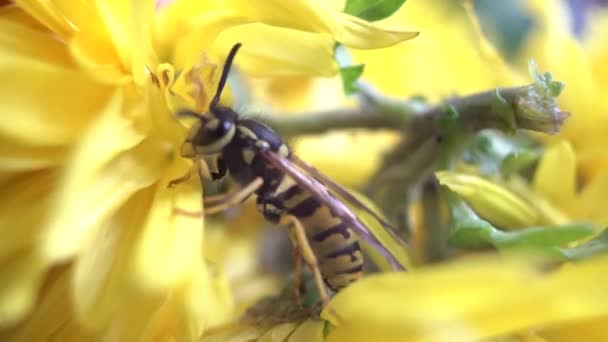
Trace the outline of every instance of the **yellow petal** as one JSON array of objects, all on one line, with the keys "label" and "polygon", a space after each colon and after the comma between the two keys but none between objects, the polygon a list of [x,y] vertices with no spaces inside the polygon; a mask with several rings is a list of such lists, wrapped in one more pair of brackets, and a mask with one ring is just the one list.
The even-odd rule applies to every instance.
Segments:
[{"label": "yellow petal", "polygon": [[232,324],[210,330],[201,338],[200,342],[213,342],[236,341],[254,341],[264,334],[266,329],[257,326],[242,324]]},{"label": "yellow petal", "polygon": [[24,172],[41,169],[54,166],[61,163],[66,157],[68,149],[64,147],[34,147],[15,143],[14,139],[6,139],[0,138],[0,170],[14,172]]},{"label": "yellow petal", "polygon": [[564,207],[568,207],[574,199],[576,187],[576,156],[569,142],[562,141],[552,146],[548,147],[540,160],[534,175],[533,185],[534,191],[555,202],[557,206]]},{"label": "yellow petal", "polygon": [[110,218],[92,235],[88,241],[83,241],[83,250],[74,265],[74,303],[75,311],[85,328],[95,331],[104,327],[129,299],[129,287],[134,285],[129,283],[129,256],[141,227],[144,222],[151,202],[153,198],[153,191],[148,189],[138,193],[122,206],[120,210]]},{"label": "yellow petal", "polygon": [[[75,61],[87,72],[98,81],[114,84],[126,82],[131,79],[131,55],[124,51],[124,40],[131,37],[131,31],[121,31],[122,27],[132,22],[130,18],[120,11],[120,5],[101,1],[77,2],[66,0],[61,2],[61,9],[69,19],[78,29],[72,36],[66,39],[69,50]],[[128,7],[131,2],[122,2],[123,5]]]},{"label": "yellow petal", "polygon": [[[11,256],[32,246],[35,242],[41,225],[50,205],[50,195],[56,178],[56,172],[50,171],[40,171],[27,174],[20,174],[3,185],[3,190],[0,196],[0,236],[4,237],[0,241],[0,264],[9,262]],[[17,234],[15,228],[19,229]]]},{"label": "yellow petal", "polygon": [[35,308],[19,326],[12,330],[0,331],[0,339],[10,341],[46,341],[52,338],[63,341],[74,341],[91,340],[93,334],[87,334],[78,323],[75,318],[71,306],[71,286],[69,268],[65,267],[54,271],[46,278],[44,291]]},{"label": "yellow petal", "polygon": [[335,13],[335,22],[336,26],[333,32],[335,39],[340,42],[349,47],[361,49],[374,49],[386,47],[394,45],[404,41],[412,39],[418,36],[420,32],[412,31],[405,31],[381,27],[376,24],[372,24],[364,20],[339,12]]},{"label": "yellow petal", "polygon": [[67,37],[68,36],[77,29],[64,14],[59,6],[57,6],[55,2],[47,1],[37,1],[17,0],[16,3],[39,21],[49,28],[49,29],[63,37]]},{"label": "yellow petal", "polygon": [[[590,14],[590,18],[587,22],[588,28],[585,39],[585,46],[588,58],[592,68],[592,72],[595,82],[599,94],[608,94],[608,66],[604,62],[608,56],[608,49],[602,40],[608,35],[608,11],[604,8],[594,8],[593,14]],[[604,103],[603,107],[604,113],[608,105]]]},{"label": "yellow petal", "polygon": [[134,79],[137,84],[142,84],[146,79],[145,68],[146,64],[155,68],[157,62],[152,49],[151,34],[150,30],[154,19],[155,11],[155,0],[147,0],[125,1],[117,0],[115,1],[96,1],[96,6],[101,16],[104,25],[108,32],[119,57],[121,66],[128,72],[132,74]]},{"label": "yellow petal", "polygon": [[517,228],[534,225],[538,219],[538,213],[523,199],[519,197],[508,189],[477,176],[448,171],[438,171],[436,175],[440,183],[448,187],[466,200],[479,215],[503,228]]},{"label": "yellow petal", "polygon": [[131,121],[124,118],[121,111],[122,103],[122,96],[116,94],[87,131],[83,132],[82,140],[67,163],[66,168],[58,186],[58,190],[53,200],[54,208],[41,242],[42,254],[53,260],[61,260],[74,254],[82,248],[82,240],[131,195],[141,188],[149,185],[158,178],[165,155],[155,142],[144,142],[134,149],[127,151],[142,141],[142,135],[135,130]]},{"label": "yellow petal", "polygon": [[[199,62],[201,54],[208,51],[219,34],[223,31],[233,26],[247,23],[252,21],[238,12],[230,9],[222,8],[218,8],[205,11],[189,20],[190,24],[187,30],[178,39],[166,44],[171,47],[170,52],[171,61],[176,65],[187,65]],[[232,46],[222,51],[218,55],[222,56],[226,55]]]},{"label": "yellow petal", "polygon": [[318,320],[313,320],[309,319],[299,325],[288,338],[287,342],[320,342],[325,341],[324,335],[323,331],[325,322]]},{"label": "yellow petal", "polygon": [[219,54],[226,54],[235,43],[241,42],[243,47],[237,59],[237,63],[249,74],[256,76],[274,76],[297,75],[326,76],[334,75],[338,70],[333,57],[334,41],[330,35],[304,32],[300,31],[269,26],[261,24],[248,24],[234,27],[223,32],[219,37],[213,48]]},{"label": "yellow petal", "polygon": [[604,316],[605,317],[594,318],[573,322],[564,322],[548,328],[540,330],[538,333],[549,341],[554,342],[585,341],[604,341],[608,340],[608,332],[605,328],[608,322],[608,318]]},{"label": "yellow petal", "polygon": [[187,32],[192,29],[193,23],[197,17],[205,12],[212,12],[218,9],[207,1],[172,0],[174,1],[166,1],[164,5],[156,10],[154,26],[154,33],[156,50],[159,51],[161,56],[170,53],[172,47],[179,39],[183,39]]},{"label": "yellow petal", "polygon": [[599,174],[590,182],[585,185],[575,203],[576,217],[585,220],[589,220],[601,227],[608,225],[608,212],[606,211],[605,200],[606,194],[608,190],[608,172],[604,172]]},{"label": "yellow petal", "polygon": [[0,20],[0,72],[3,76],[3,81],[0,85],[0,109],[7,115],[0,122],[0,135],[25,145],[37,146],[42,145],[64,145],[69,144],[80,138],[81,132],[90,121],[95,112],[103,106],[111,94],[109,89],[99,85],[80,73],[70,68],[72,64],[63,46],[51,37],[33,29],[10,22]]},{"label": "yellow petal", "polygon": [[[550,273],[535,270],[531,267],[521,264],[488,259],[463,261],[431,268],[415,273],[390,273],[368,277],[339,292],[329,305],[340,318],[333,320],[336,327],[329,335],[328,341],[366,341],[371,340],[394,341],[469,341],[515,333],[534,327],[540,327],[565,321],[604,315],[608,312],[608,299],[605,273],[608,269],[608,258],[602,257],[584,263],[569,265]],[[335,317],[325,310],[324,315]]]},{"label": "yellow petal", "polygon": [[0,264],[0,327],[6,327],[16,323],[25,316],[36,302],[36,294],[42,280],[43,272],[46,266],[45,262],[33,249],[27,248],[14,255],[12,259],[4,261]]},{"label": "yellow petal", "polygon": [[[571,208],[561,208],[540,194],[534,192],[530,185],[528,180],[518,176],[513,175],[507,182],[509,189],[513,190],[516,194],[522,198],[525,198],[530,205],[537,211],[539,215],[538,224],[543,225],[561,225],[573,222],[571,218],[565,211],[572,212]],[[571,214],[581,220],[582,216],[575,214]]]},{"label": "yellow petal", "polygon": [[416,37],[419,33],[410,31],[400,31],[382,28],[377,24],[373,24],[361,19],[345,14],[330,7],[325,1],[319,0],[306,1],[302,0],[290,1],[288,5],[284,1],[274,0],[253,3],[245,0],[231,0],[230,3],[240,12],[247,15],[253,19],[270,25],[306,31],[330,34],[338,41],[350,47],[364,49],[386,47]]},{"label": "yellow petal", "polygon": [[15,5],[6,4],[0,7],[0,16],[3,20],[12,21],[17,24],[30,27],[40,31],[48,31],[46,26],[28,13],[25,9]]},{"label": "yellow petal", "polygon": [[[353,187],[360,186],[370,178],[376,170],[381,161],[382,156],[399,138],[391,132],[374,132],[356,131],[354,132],[330,132],[321,136],[298,138],[294,143],[294,149],[300,157],[343,185]],[[345,168],[344,165],[356,165],[356,168]]]},{"label": "yellow petal", "polygon": [[174,212],[175,208],[191,211],[201,211],[200,191],[184,191],[184,189],[167,189],[169,181],[183,175],[188,168],[184,166],[185,161],[174,165],[157,184],[157,188],[147,220],[139,234],[137,243],[133,246],[134,250],[131,273],[134,279],[138,281],[142,287],[159,288],[171,287],[186,276],[188,271],[200,258],[200,252],[202,244],[203,225],[202,218],[185,216]]},{"label": "yellow petal", "polygon": [[258,342],[274,342],[285,341],[292,333],[296,329],[297,325],[296,323],[283,323],[275,326],[270,329],[263,335],[258,339]]},{"label": "yellow petal", "polygon": [[384,21],[396,25],[404,22],[414,26],[422,32],[420,36],[406,43],[383,49],[376,50],[354,51],[353,56],[356,62],[366,64],[363,76],[365,80],[371,82],[385,94],[403,98],[422,94],[431,101],[441,101],[446,97],[480,91],[499,86],[513,86],[520,85],[511,73],[507,75],[497,71],[496,65],[489,59],[479,53],[479,38],[460,4],[446,4],[445,0],[426,0],[422,1],[408,1],[392,16]]}]

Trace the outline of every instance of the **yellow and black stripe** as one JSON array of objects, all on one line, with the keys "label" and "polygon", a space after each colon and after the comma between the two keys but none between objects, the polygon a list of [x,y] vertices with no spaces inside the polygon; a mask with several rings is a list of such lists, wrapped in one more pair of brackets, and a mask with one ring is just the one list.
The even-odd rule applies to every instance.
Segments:
[{"label": "yellow and black stripe", "polygon": [[337,291],[363,276],[363,255],[357,239],[348,225],[332,214],[328,207],[324,205],[299,186],[290,177],[283,177],[275,192],[258,198],[258,208],[266,218],[273,222],[279,222],[281,215],[289,214],[297,217],[305,228],[309,242],[319,262],[319,267],[326,283],[332,290]]}]

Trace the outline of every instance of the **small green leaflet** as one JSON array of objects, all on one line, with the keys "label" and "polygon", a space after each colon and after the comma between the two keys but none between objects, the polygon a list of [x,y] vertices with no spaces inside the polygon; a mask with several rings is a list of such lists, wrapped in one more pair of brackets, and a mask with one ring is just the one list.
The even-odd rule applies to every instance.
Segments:
[{"label": "small green leaflet", "polygon": [[344,45],[340,44],[336,44],[334,51],[334,57],[336,61],[340,68],[340,73],[342,81],[344,92],[346,95],[350,95],[354,94],[358,92],[357,82],[359,78],[362,74],[364,69],[364,64],[353,65],[350,57],[349,53]]},{"label": "small green leaflet", "polygon": [[[490,245],[502,250],[520,248],[534,251],[561,259],[570,259],[560,246],[589,237],[593,234],[593,227],[587,224],[569,224],[558,226],[552,226],[532,227],[515,231],[505,232],[494,227],[488,222],[477,216],[471,208],[453,192],[444,187],[447,200],[450,206],[451,233],[448,241],[452,247],[467,249],[478,248]],[[604,241],[604,245],[608,245],[608,241]]]},{"label": "small green leaflet", "polygon": [[406,0],[347,0],[344,10],[345,13],[361,18],[368,21],[377,21],[389,17],[399,9]]}]

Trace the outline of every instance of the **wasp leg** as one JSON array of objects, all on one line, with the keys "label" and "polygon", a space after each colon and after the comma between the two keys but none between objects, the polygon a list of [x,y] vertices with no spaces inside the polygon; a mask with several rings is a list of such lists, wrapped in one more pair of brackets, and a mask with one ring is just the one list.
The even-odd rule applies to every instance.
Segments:
[{"label": "wasp leg", "polygon": [[[263,180],[260,176],[254,179],[254,180],[238,191],[236,192],[224,195],[219,195],[226,198],[225,202],[209,207],[204,207],[204,214],[212,214],[220,212],[225,210],[231,207],[239,204],[250,196],[263,185]],[[200,212],[193,212],[180,209],[176,208],[175,212],[185,216],[194,217],[200,217],[202,213]],[[203,199],[203,205],[207,203]]]},{"label": "wasp leg", "polygon": [[211,207],[205,208],[204,210],[206,214],[211,214],[223,211],[233,206],[238,205],[242,202],[248,198],[258,190],[263,184],[263,178],[257,176],[255,179],[237,192],[228,197],[225,202],[219,204]]},{"label": "wasp leg", "polygon": [[314,276],[316,285],[319,291],[322,302],[324,306],[329,303],[329,298],[318,263],[317,259],[310,245],[306,236],[305,230],[300,221],[295,216],[289,215],[283,216],[287,224],[289,224],[297,243],[297,247]]},{"label": "wasp leg", "polygon": [[167,186],[168,188],[172,188],[179,184],[183,183],[187,181],[191,178],[193,171],[193,167],[189,168],[187,173],[182,176],[177,178],[170,181],[169,182]]},{"label": "wasp leg", "polygon": [[205,196],[203,200],[205,205],[206,206],[225,201],[229,199],[231,197],[236,195],[240,190],[229,190],[229,191],[215,195]]},{"label": "wasp leg", "polygon": [[301,282],[301,264],[302,256],[298,247],[299,246],[294,246],[293,252],[294,252],[295,269],[294,272],[294,288],[295,300],[298,306],[301,307],[303,306],[301,296],[301,288],[300,290]]}]

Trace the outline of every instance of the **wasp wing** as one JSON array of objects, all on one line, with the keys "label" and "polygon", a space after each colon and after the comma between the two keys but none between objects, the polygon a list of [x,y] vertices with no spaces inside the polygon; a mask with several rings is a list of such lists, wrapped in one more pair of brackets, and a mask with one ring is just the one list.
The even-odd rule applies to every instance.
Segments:
[{"label": "wasp wing", "polygon": [[334,215],[339,217],[362,238],[388,261],[394,270],[405,270],[405,268],[393,254],[381,243],[346,205],[332,196],[326,187],[317,186],[320,181],[316,180],[311,176],[303,172],[294,164],[289,160],[269,150],[264,150],[260,152],[264,158],[274,166],[287,174],[300,186],[306,189],[315,198],[329,208]]},{"label": "wasp wing", "polygon": [[296,165],[327,186],[332,191],[354,206],[370,215],[391,234],[392,238],[405,247],[407,247],[407,243],[400,237],[396,228],[395,228],[368,206],[360,200],[348,190],[324,174],[319,171],[313,166],[296,156],[292,155],[291,161]]}]

